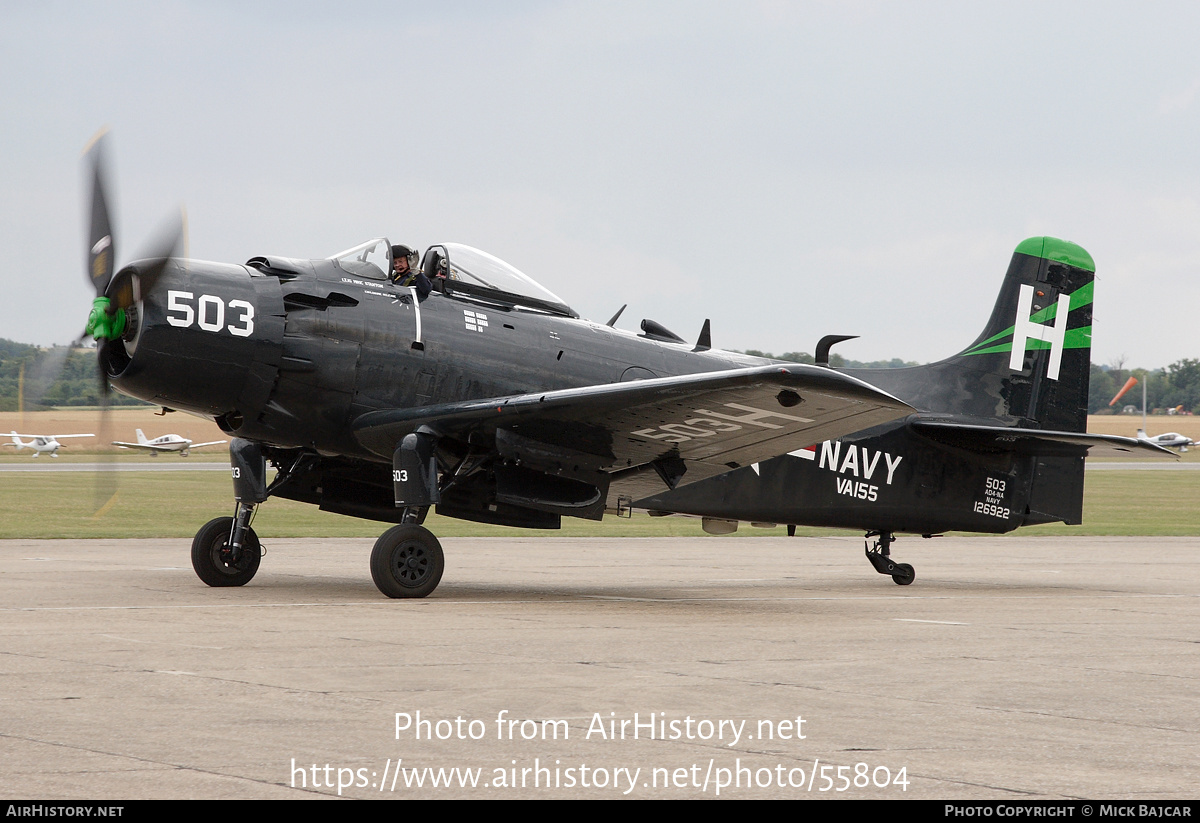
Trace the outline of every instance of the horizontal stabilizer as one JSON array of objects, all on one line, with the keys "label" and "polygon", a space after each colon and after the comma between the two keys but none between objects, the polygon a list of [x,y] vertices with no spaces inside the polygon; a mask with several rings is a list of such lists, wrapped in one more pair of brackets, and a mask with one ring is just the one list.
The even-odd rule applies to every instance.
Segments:
[{"label": "horizontal stabilizer", "polygon": [[1121,436],[969,424],[943,420],[915,419],[909,423],[914,430],[935,441],[975,451],[1002,451],[1041,456],[1075,456],[1100,457],[1131,456],[1178,459],[1177,455],[1169,450],[1147,442]]}]

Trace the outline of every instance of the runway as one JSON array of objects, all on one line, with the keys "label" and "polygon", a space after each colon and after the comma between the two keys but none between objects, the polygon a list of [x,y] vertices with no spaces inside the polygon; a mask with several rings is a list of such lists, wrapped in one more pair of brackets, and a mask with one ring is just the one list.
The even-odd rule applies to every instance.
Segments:
[{"label": "runway", "polygon": [[0,791],[4,798],[621,798],[730,798],[1194,799],[1199,772],[1200,635],[1200,538],[1005,538],[900,539],[893,554],[916,567],[917,582],[901,588],[871,570],[856,538],[444,539],[448,567],[440,589],[425,601],[389,601],[378,594],[368,575],[371,540],[268,540],[259,577],[242,589],[207,589],[189,569],[189,540],[0,541],[3,733]]}]

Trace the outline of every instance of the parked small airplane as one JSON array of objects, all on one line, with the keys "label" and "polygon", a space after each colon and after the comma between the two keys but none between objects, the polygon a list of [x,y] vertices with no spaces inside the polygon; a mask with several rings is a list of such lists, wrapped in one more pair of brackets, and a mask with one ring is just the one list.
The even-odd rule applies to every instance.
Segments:
[{"label": "parked small airplane", "polygon": [[[58,440],[69,438],[94,437],[91,433],[83,434],[41,435],[21,434],[10,432],[11,442],[0,444],[6,446],[14,446],[18,451],[28,447],[34,451],[33,457],[37,458],[42,453],[48,453],[53,457],[57,458],[57,450],[63,446]],[[30,442],[25,442],[19,439],[23,437],[31,438]]]},{"label": "parked small airplane", "polygon": [[151,439],[147,439],[142,429],[138,428],[136,432],[138,442],[113,441],[112,444],[124,448],[148,450],[153,458],[161,452],[178,452],[181,457],[188,457],[190,449],[226,443],[226,440],[212,441],[201,443],[196,443],[177,434],[167,434]]},{"label": "parked small airplane", "polygon": [[[1171,432],[1153,436],[1147,435],[1145,429],[1147,408],[1146,383],[1143,381],[1142,414],[1142,427],[1137,430],[1137,440],[1161,447],[1180,449],[1181,453],[1187,451],[1188,446],[1196,446],[1195,441],[1179,433]],[[1131,376],[1121,389],[1109,403],[1110,407],[1116,404],[1119,399],[1130,389],[1139,382],[1137,378]]]},{"label": "parked small airplane", "polygon": [[1188,448],[1197,445],[1194,440],[1176,432],[1171,432],[1153,436],[1147,435],[1144,429],[1139,428],[1137,432],[1137,438],[1138,440],[1169,448],[1177,448],[1182,452],[1186,452]]}]

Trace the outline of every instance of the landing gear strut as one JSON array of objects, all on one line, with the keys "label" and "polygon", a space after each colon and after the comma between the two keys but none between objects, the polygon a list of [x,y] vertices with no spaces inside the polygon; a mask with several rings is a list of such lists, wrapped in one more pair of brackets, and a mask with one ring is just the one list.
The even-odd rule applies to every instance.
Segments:
[{"label": "landing gear strut", "polygon": [[257,535],[250,526],[257,505],[267,499],[268,493],[265,482],[266,462],[261,445],[235,437],[230,444],[230,453],[235,499],[237,503],[234,517],[221,517],[208,522],[197,532],[192,545],[192,564],[197,575],[207,585],[217,587],[243,586],[254,577],[260,565],[262,550]]},{"label": "landing gear strut", "polygon": [[873,547],[865,543],[865,555],[879,574],[891,575],[894,582],[899,585],[910,585],[915,578],[915,571],[912,565],[895,563],[890,556],[890,544],[896,539],[892,533],[884,531],[867,532],[866,538],[878,537]]}]

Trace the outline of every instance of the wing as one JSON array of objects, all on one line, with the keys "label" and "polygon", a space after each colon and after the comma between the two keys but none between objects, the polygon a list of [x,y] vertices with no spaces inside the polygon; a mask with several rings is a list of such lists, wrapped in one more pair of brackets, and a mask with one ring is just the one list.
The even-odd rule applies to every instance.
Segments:
[{"label": "wing", "polygon": [[126,448],[141,449],[151,451],[155,451],[160,449],[160,447],[147,444],[126,442],[116,441],[112,441],[112,445],[118,446]]},{"label": "wing", "polygon": [[389,461],[403,436],[425,426],[436,434],[487,449],[512,464],[547,473],[579,477],[601,473],[611,501],[617,495],[637,498],[773,457],[827,439],[833,439],[907,415],[914,410],[895,397],[860,380],[823,367],[786,364],[534,393],[412,409],[369,412],[354,422],[355,436],[364,447]]},{"label": "wing", "polygon": [[222,444],[228,442],[225,440],[218,441],[212,441],[201,443],[194,443],[186,448],[194,449],[206,446],[217,445]]},{"label": "wing", "polygon": [[45,435],[34,435],[14,433],[8,436],[36,438],[42,438],[59,440],[69,438],[92,437],[96,435],[90,433],[86,434],[67,434]]}]

